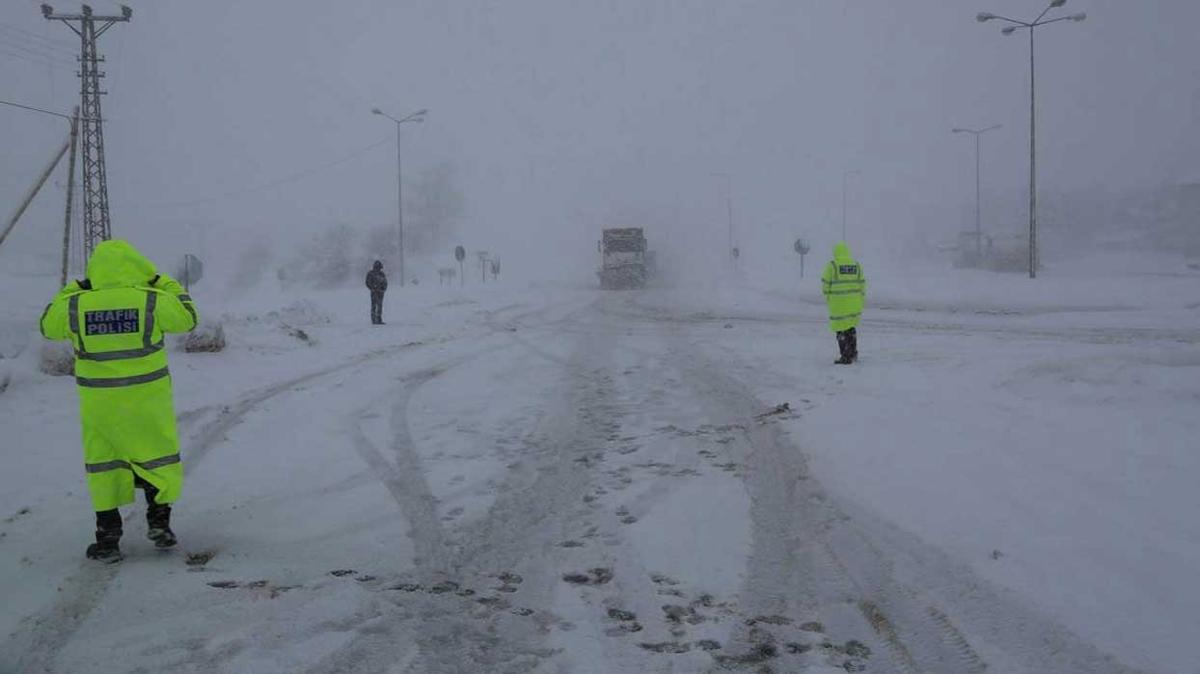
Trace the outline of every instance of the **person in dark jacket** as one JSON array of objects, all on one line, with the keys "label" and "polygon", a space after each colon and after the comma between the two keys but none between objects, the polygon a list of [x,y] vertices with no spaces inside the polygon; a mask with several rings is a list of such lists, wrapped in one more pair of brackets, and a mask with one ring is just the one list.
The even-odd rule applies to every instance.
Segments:
[{"label": "person in dark jacket", "polygon": [[371,320],[373,324],[380,325],[384,324],[382,318],[383,297],[387,287],[387,280],[381,261],[376,260],[372,268],[367,274],[365,282],[370,292],[371,302]]}]

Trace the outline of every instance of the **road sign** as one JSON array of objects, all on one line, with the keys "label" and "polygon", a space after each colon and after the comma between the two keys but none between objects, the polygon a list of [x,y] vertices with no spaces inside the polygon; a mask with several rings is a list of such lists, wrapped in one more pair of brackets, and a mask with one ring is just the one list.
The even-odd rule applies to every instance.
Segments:
[{"label": "road sign", "polygon": [[804,278],[804,256],[810,252],[810,245],[804,238],[798,238],[794,243],[794,251],[801,256],[801,278]]},{"label": "road sign", "polygon": [[732,255],[734,259],[738,259],[740,256],[740,249],[736,247],[735,246],[732,250]]},{"label": "road sign", "polygon": [[185,287],[185,289],[190,289],[190,285],[197,283],[201,279],[203,272],[203,264],[199,258],[191,254],[185,254],[179,264],[178,275],[178,279]]},{"label": "road sign", "polygon": [[465,279],[464,260],[466,255],[464,247],[460,245],[455,247],[454,254],[455,258],[460,264],[459,276],[460,280],[460,287],[465,284]]}]

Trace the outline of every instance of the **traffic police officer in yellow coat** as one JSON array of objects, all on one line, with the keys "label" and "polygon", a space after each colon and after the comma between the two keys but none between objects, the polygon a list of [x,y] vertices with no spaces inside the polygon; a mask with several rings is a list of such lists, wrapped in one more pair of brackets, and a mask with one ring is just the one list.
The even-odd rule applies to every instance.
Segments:
[{"label": "traffic police officer in yellow coat", "polygon": [[840,354],[837,364],[850,364],[856,361],[858,356],[856,327],[859,323],[864,306],[867,282],[861,265],[852,256],[848,245],[844,242],[838,242],[834,248],[834,258],[826,266],[822,275],[822,291],[825,297],[828,309],[831,330],[836,333]]},{"label": "traffic police officer in yellow coat", "polygon": [[192,300],[177,281],[157,272],[154,265],[126,241],[112,240],[99,243],[87,264],[87,279],[70,283],[49,303],[41,319],[41,334],[51,340],[70,339],[75,351],[75,372],[79,397],[86,476],[97,521],[96,542],[87,548],[88,558],[119,561],[122,523],[118,507],[134,502],[135,486],[146,492],[148,536],[160,548],[172,547],[177,541],[170,527],[171,504],[179,498],[183,480],[164,333],[191,332],[198,320]]}]

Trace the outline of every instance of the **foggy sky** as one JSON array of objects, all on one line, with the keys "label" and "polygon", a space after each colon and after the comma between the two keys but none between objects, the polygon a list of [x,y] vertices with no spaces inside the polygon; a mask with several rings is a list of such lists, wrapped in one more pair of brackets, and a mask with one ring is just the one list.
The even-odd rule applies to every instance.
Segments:
[{"label": "foggy sky", "polygon": [[[135,16],[102,36],[101,51],[107,56],[104,107],[114,233],[165,254],[185,244],[216,255],[256,236],[301,235],[334,222],[362,226],[395,222],[395,125],[369,112],[377,106],[397,116],[428,107],[427,123],[404,126],[405,177],[443,161],[457,166],[466,203],[462,242],[531,265],[541,256],[566,268],[587,257],[603,224],[646,224],[659,239],[721,253],[725,235],[725,172],[731,179],[737,245],[764,258],[803,234],[823,250],[840,235],[842,171],[860,169],[850,180],[850,241],[880,257],[915,231],[952,232],[974,206],[974,144],[951,127],[1005,125],[983,139],[987,218],[1009,222],[1024,219],[1028,169],[1028,39],[1021,33],[1004,38],[998,22],[976,23],[974,14],[985,10],[1031,20],[1046,6],[1044,0],[608,0],[236,1],[129,0]],[[1088,12],[1088,21],[1050,25],[1038,31],[1039,186],[1043,190],[1113,192],[1200,177],[1200,4],[1189,0],[1070,0],[1062,12]],[[64,25],[44,21],[34,0],[6,0],[0,7],[0,98],[66,112],[79,100],[73,60],[78,40]],[[0,106],[0,210],[7,215],[65,133],[65,121]],[[56,249],[63,194],[58,187],[42,194],[17,233],[24,243]],[[260,187],[305,169],[345,161],[282,185]],[[95,0],[97,13],[117,13],[117,3]],[[75,11],[78,4],[53,3],[58,11]]]}]

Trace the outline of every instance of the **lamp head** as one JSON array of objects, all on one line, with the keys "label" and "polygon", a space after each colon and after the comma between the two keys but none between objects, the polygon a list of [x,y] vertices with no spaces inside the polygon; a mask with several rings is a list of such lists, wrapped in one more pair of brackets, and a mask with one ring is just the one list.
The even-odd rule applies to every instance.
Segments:
[{"label": "lamp head", "polygon": [[88,5],[84,4],[82,7],[82,14],[86,16],[92,16],[93,12],[92,8]]},{"label": "lamp head", "polygon": [[53,12],[53,8],[48,4],[42,4],[41,9],[42,13],[45,18],[49,18]]},{"label": "lamp head", "polygon": [[126,5],[122,5],[120,6],[123,18],[127,19],[127,20],[131,18],[133,13],[132,9]]},{"label": "lamp head", "polygon": [[378,108],[374,108],[371,110],[372,114],[378,115],[382,115],[384,113]]},{"label": "lamp head", "polygon": [[1064,6],[1067,0],[1052,0],[1050,4],[1050,8],[1058,8]]},{"label": "lamp head", "polygon": [[1011,35],[1015,32],[1016,28],[1015,26],[1008,26],[1002,29],[1002,34],[1007,36]]},{"label": "lamp head", "polygon": [[961,128],[953,128],[951,133],[961,133],[966,132],[966,130]]},{"label": "lamp head", "polygon": [[1070,16],[1071,20],[1076,22],[1080,22],[1086,20],[1087,14],[1083,12]]},{"label": "lamp head", "polygon": [[977,21],[982,23],[990,20],[996,18],[994,14],[986,12],[981,12],[976,17]]}]

